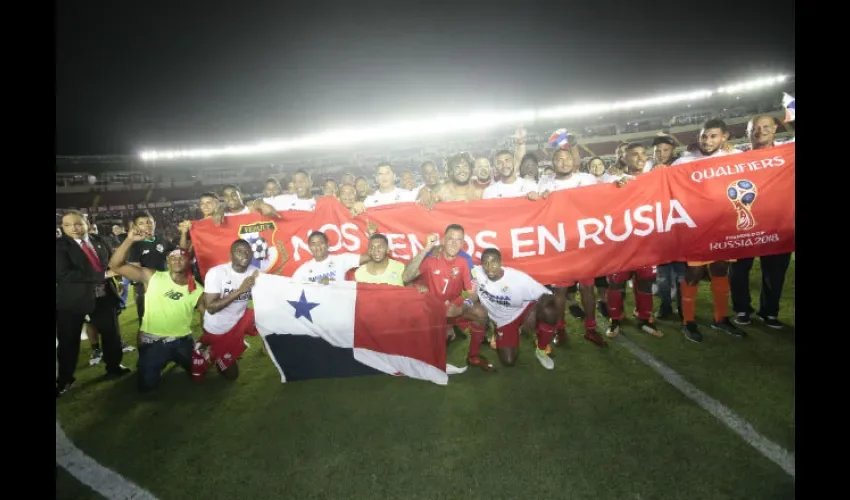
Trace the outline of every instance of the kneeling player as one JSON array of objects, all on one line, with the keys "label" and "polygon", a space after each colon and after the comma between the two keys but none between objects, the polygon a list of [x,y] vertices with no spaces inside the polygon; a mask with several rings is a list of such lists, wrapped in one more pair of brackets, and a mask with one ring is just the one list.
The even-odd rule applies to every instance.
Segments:
[{"label": "kneeling player", "polygon": [[[457,325],[462,329],[468,326],[470,330],[470,344],[467,363],[487,371],[494,370],[494,366],[479,354],[489,320],[487,310],[478,301],[478,296],[472,283],[471,271],[466,260],[458,255],[464,243],[464,229],[456,223],[448,226],[444,234],[444,240],[440,252],[435,255],[428,255],[437,243],[437,235],[429,236],[424,249],[406,265],[403,275],[403,281],[407,283],[412,282],[421,276],[418,282],[422,287],[445,303],[447,308],[446,315],[449,325]],[[463,291],[472,292],[467,298],[463,297]]]},{"label": "kneeling player", "polygon": [[550,370],[554,368],[554,362],[548,355],[546,350],[555,333],[558,316],[552,294],[548,289],[525,273],[516,269],[502,266],[501,254],[497,249],[489,248],[482,252],[481,265],[474,268],[474,275],[478,283],[478,297],[497,326],[496,333],[496,346],[501,363],[505,366],[514,366],[518,353],[520,328],[537,332],[537,347],[535,354],[542,367]]},{"label": "kneeling player", "polygon": [[208,365],[207,358],[214,363],[221,374],[229,380],[235,380],[238,376],[237,360],[241,357],[246,347],[244,340],[245,335],[257,335],[254,319],[254,311],[248,309],[248,303],[251,298],[251,291],[260,269],[251,265],[253,252],[249,243],[239,238],[231,246],[231,262],[215,266],[207,273],[205,281],[206,286],[204,295],[206,310],[203,320],[204,333],[199,340],[199,344],[193,352],[192,376],[197,382],[204,378]]}]

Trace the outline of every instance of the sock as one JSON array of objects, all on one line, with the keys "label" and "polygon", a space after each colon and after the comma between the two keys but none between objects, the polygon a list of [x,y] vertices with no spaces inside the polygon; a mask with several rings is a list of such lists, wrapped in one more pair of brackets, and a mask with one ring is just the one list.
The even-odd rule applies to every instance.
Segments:
[{"label": "sock", "polygon": [[648,320],[652,317],[653,297],[651,293],[640,292],[635,289],[637,315],[640,320]]},{"label": "sock", "polygon": [[470,336],[469,357],[478,357],[479,355],[480,347],[485,336],[486,330],[486,326],[477,325],[473,323],[470,327]]},{"label": "sock", "polygon": [[711,286],[713,298],[714,314],[714,321],[719,322],[727,317],[728,309],[728,303],[730,291],[729,281],[727,276],[717,277],[719,276],[713,276],[711,282]]},{"label": "sock", "polygon": [[95,343],[91,345],[91,349],[94,350],[100,350],[100,345],[99,343]]},{"label": "sock", "polygon": [[608,309],[609,315],[612,320],[622,320],[624,316],[624,302],[625,290],[609,288],[608,293]]},{"label": "sock", "polygon": [[698,290],[698,285],[688,285],[685,280],[682,280],[680,284],[680,289],[682,301],[682,309],[683,321],[685,324],[689,322],[695,322],[695,303]]},{"label": "sock", "polygon": [[588,316],[584,319],[584,323],[585,329],[587,331],[595,330],[597,326],[597,324],[594,316]]},{"label": "sock", "polygon": [[546,348],[553,338],[557,329],[557,326],[548,324],[547,323],[539,322],[536,329],[537,335],[537,349],[545,350]]},{"label": "sock", "polygon": [[633,277],[631,280],[632,284],[633,298],[635,302],[637,308],[639,292],[638,289],[637,277]]},{"label": "sock", "polygon": [[563,319],[559,319],[554,326],[555,330],[557,331],[564,330],[565,328],[565,320]]}]

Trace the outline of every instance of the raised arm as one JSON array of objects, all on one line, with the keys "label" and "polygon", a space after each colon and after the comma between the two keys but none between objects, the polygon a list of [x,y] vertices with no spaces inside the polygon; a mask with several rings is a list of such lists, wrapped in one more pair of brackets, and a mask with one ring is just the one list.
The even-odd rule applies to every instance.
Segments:
[{"label": "raised arm", "polygon": [[124,277],[131,281],[141,282],[146,285],[153,274],[153,271],[135,264],[131,264],[127,262],[128,255],[131,247],[135,242],[144,240],[144,236],[134,228],[128,233],[127,237],[124,241],[115,251],[109,261],[109,267],[114,273]]},{"label": "raised arm", "polygon": [[405,282],[410,282],[416,279],[420,274],[420,267],[424,259],[437,242],[437,235],[429,235],[424,250],[418,254],[406,265],[401,279]]}]

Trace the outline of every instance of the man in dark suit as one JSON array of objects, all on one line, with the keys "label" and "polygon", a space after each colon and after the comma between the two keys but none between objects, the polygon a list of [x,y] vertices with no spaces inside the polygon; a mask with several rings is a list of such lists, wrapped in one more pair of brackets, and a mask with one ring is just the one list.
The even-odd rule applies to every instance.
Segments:
[{"label": "man in dark suit", "polygon": [[56,384],[57,398],[75,382],[74,373],[79,356],[81,329],[86,316],[90,316],[90,323],[98,329],[102,343],[107,375],[120,376],[129,373],[129,369],[121,365],[122,354],[117,315],[120,302],[112,271],[106,269],[112,250],[101,237],[89,233],[89,227],[84,215],[76,211],[69,211],[62,218],[62,236],[56,240],[56,316],[58,347],[58,374]]}]

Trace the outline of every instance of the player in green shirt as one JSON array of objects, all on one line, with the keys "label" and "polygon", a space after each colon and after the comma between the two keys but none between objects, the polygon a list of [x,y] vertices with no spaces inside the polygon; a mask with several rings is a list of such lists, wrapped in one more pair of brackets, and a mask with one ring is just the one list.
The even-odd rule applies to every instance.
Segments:
[{"label": "player in green shirt", "polygon": [[135,282],[143,283],[145,287],[145,313],[138,336],[138,387],[141,392],[151,391],[158,387],[163,369],[172,361],[191,373],[194,341],[190,331],[196,309],[204,310],[203,288],[194,278],[191,271],[189,254],[179,247],[167,255],[168,271],[158,271],[127,263],[128,253],[134,242],[143,240],[145,236],[134,228],[110,258],[109,266],[115,273]]}]

